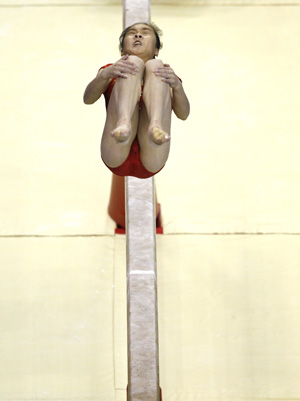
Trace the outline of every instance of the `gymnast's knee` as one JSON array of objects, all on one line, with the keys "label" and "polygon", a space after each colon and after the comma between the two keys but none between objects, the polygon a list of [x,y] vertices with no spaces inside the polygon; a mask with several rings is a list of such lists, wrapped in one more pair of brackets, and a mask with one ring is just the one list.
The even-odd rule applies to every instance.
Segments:
[{"label": "gymnast's knee", "polygon": [[147,70],[152,70],[152,71],[157,68],[163,67],[163,63],[162,60],[158,59],[150,59],[152,60],[148,60],[145,64],[146,71]]},{"label": "gymnast's knee", "polygon": [[144,69],[145,65],[143,60],[139,57],[134,55],[129,55],[127,60],[134,63],[139,69]]}]

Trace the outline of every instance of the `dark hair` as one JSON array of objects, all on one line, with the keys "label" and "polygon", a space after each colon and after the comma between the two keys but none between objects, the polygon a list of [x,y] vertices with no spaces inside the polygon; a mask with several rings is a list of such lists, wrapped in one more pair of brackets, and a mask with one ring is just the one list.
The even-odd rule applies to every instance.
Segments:
[{"label": "dark hair", "polygon": [[148,26],[152,28],[156,37],[156,47],[157,49],[161,49],[163,46],[162,42],[161,44],[160,35],[161,37],[163,33],[161,30],[156,24],[152,22],[149,24],[150,23],[141,22],[137,22],[133,24],[125,29],[124,29],[119,38],[119,47],[120,53],[123,49],[124,41],[125,37],[128,32],[134,25],[139,24],[143,24]]}]

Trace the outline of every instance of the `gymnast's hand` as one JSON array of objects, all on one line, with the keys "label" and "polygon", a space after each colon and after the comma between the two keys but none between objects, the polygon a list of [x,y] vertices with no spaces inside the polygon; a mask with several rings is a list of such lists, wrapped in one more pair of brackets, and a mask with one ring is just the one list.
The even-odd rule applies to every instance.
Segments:
[{"label": "gymnast's hand", "polygon": [[167,83],[169,84],[171,88],[175,89],[175,90],[181,86],[181,83],[179,79],[176,75],[174,71],[170,66],[169,64],[164,64],[163,67],[159,68],[157,68],[154,70],[154,74],[159,77],[162,77],[162,81]]},{"label": "gymnast's hand", "polygon": [[120,59],[115,63],[108,67],[104,69],[103,74],[102,72],[103,76],[107,79],[116,77],[127,78],[128,78],[128,74],[130,74],[135,75],[138,71],[138,67],[132,62],[128,60],[128,54],[126,54]]}]

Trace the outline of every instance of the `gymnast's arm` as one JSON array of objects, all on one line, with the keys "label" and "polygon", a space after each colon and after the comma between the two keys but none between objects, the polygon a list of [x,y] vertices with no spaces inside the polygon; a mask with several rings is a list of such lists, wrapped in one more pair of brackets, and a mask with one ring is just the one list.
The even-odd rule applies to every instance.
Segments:
[{"label": "gymnast's arm", "polygon": [[108,87],[111,81],[114,77],[127,78],[126,73],[135,74],[137,70],[137,66],[133,63],[128,60],[128,55],[125,55],[119,60],[115,63],[105,68],[99,70],[95,79],[90,82],[87,87],[85,91],[83,99],[85,104],[93,104],[98,100]]},{"label": "gymnast's arm", "polygon": [[154,74],[159,77],[161,77],[162,81],[168,83],[170,87],[171,93],[172,104],[172,108],[174,112],[179,119],[186,120],[189,115],[190,111],[190,105],[187,97],[183,88],[182,83],[169,64],[164,64],[163,67],[154,70]]},{"label": "gymnast's arm", "polygon": [[101,96],[105,91],[109,85],[112,79],[108,77],[105,73],[105,69],[100,69],[97,74],[95,78],[89,83],[85,90],[83,98],[85,104],[92,104],[96,102]]},{"label": "gymnast's arm", "polygon": [[187,97],[183,88],[182,84],[178,78],[178,84],[173,87],[172,87],[171,91],[172,105],[174,112],[178,118],[182,120],[186,120],[189,115],[190,111],[190,106],[189,101]]}]

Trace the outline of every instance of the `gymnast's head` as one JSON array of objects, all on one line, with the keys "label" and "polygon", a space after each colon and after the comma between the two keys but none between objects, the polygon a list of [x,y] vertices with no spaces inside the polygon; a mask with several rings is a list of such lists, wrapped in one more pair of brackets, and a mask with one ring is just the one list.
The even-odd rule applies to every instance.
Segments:
[{"label": "gymnast's head", "polygon": [[124,30],[121,34],[119,40],[119,48],[122,55],[128,54],[130,55],[143,56],[146,52],[149,56],[149,58],[154,58],[158,55],[159,51],[162,47],[161,39],[160,38],[162,35],[162,31],[158,28],[156,24],[152,23],[135,23]]}]

